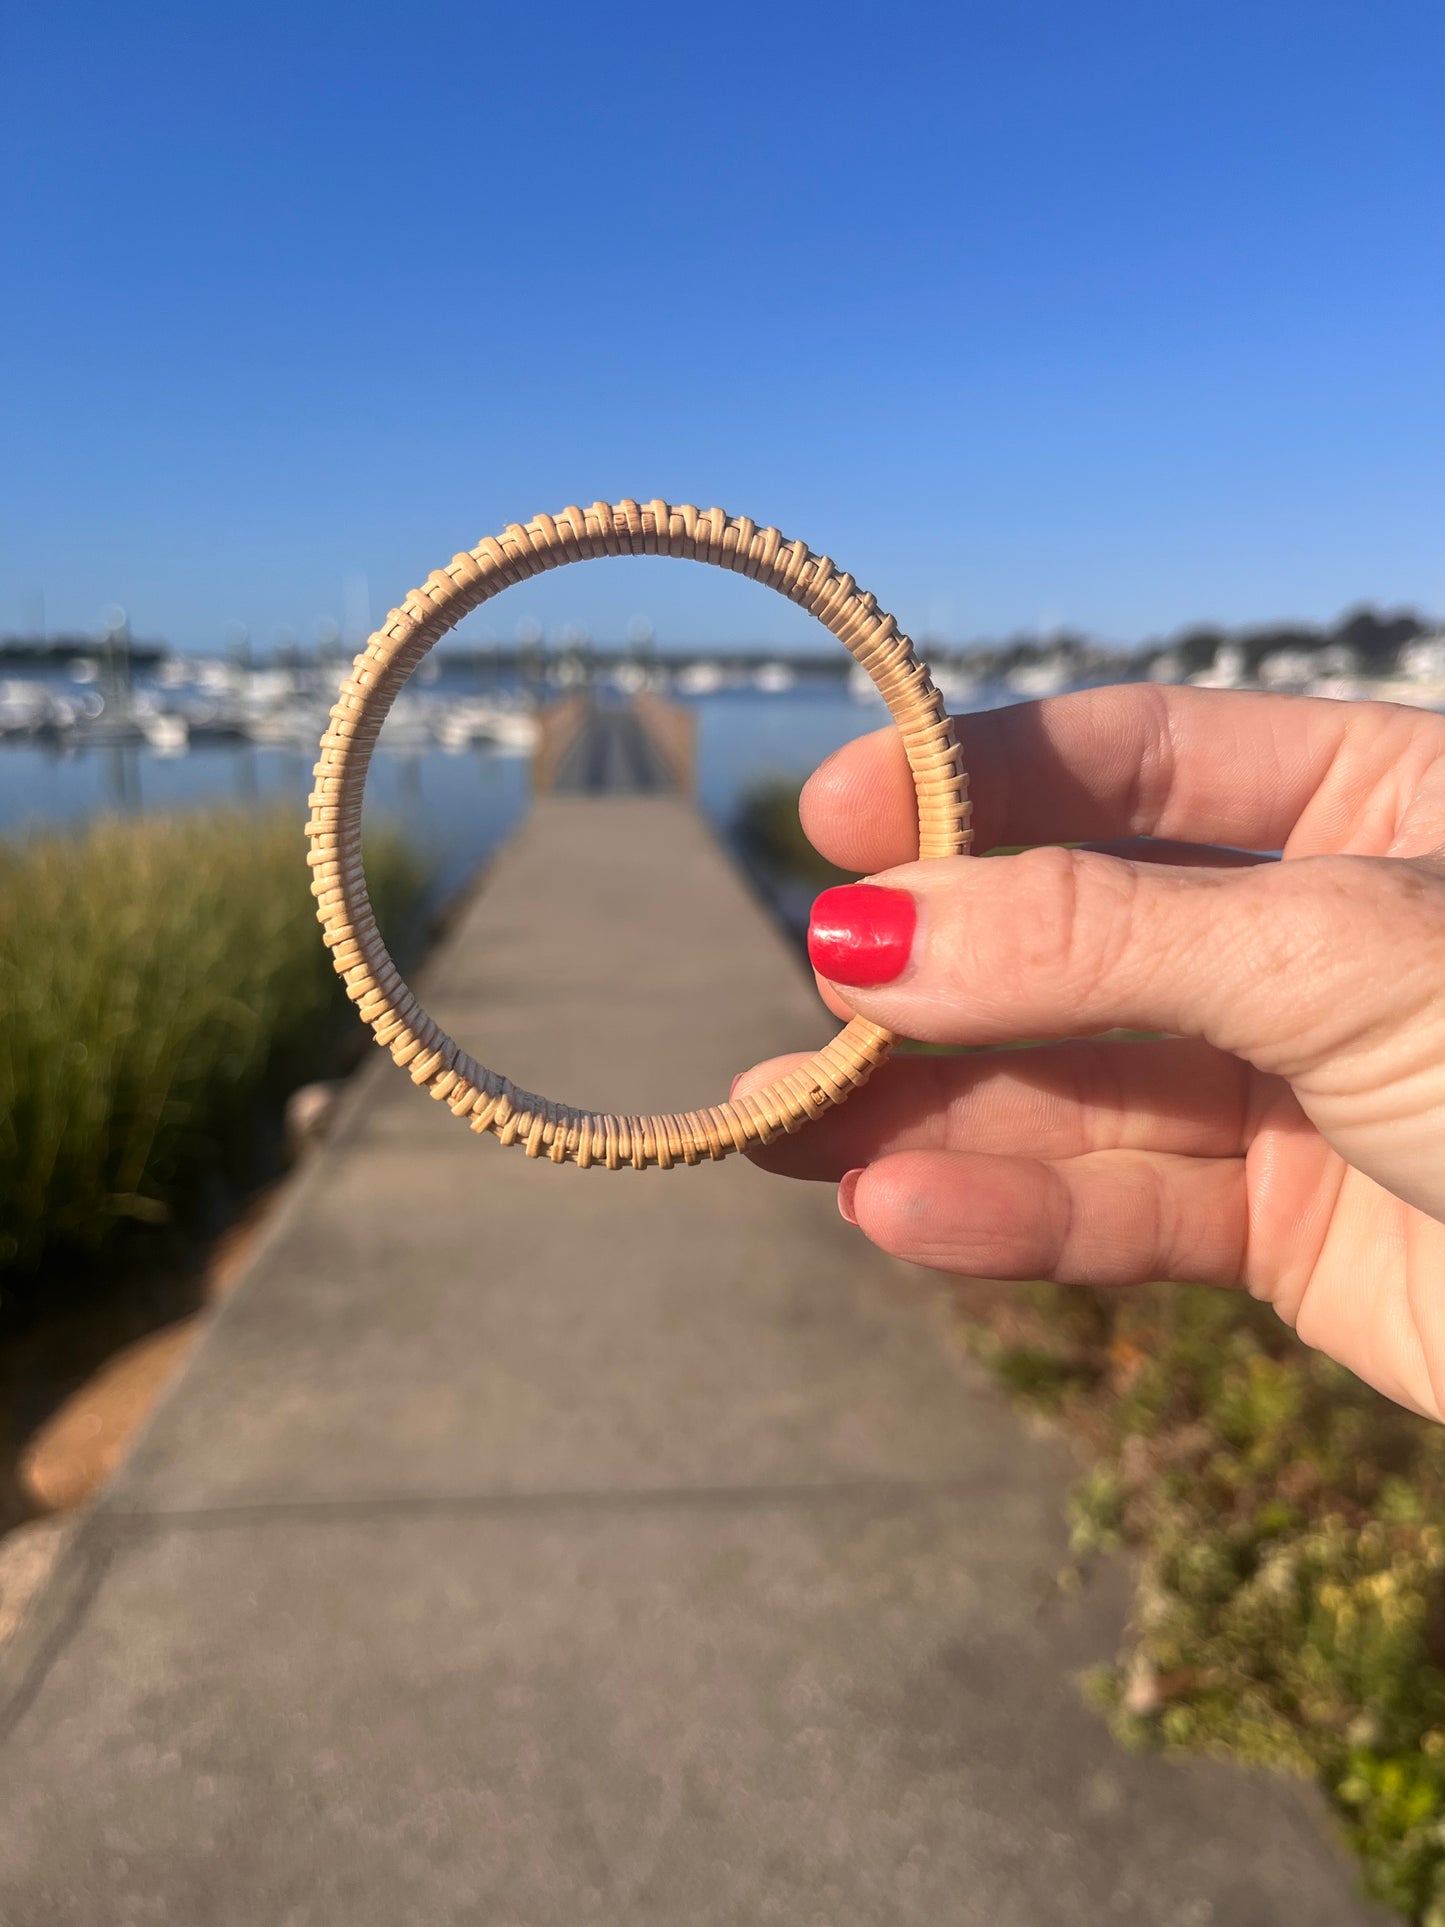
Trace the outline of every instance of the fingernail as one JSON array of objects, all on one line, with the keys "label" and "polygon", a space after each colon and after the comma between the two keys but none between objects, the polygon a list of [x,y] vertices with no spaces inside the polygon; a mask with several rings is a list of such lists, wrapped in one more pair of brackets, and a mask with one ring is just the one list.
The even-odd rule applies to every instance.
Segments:
[{"label": "fingernail", "polygon": [[850,1225],[856,1226],[858,1221],[854,1209],[854,1196],[863,1171],[862,1167],[849,1170],[840,1181],[837,1196],[838,1208],[841,1215]]},{"label": "fingernail", "polygon": [[739,1073],[734,1075],[731,1081],[729,1093],[729,1102],[734,1097],[743,1078],[744,1073]]},{"label": "fingernail", "polygon": [[808,952],[815,969],[828,980],[850,987],[878,986],[895,980],[909,961],[917,917],[915,898],[906,891],[869,884],[849,884],[824,891],[814,902],[808,936]]}]

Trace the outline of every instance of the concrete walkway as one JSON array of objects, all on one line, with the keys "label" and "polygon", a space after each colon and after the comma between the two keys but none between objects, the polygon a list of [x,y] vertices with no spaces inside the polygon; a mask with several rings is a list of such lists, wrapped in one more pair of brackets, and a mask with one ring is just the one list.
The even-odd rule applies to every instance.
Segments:
[{"label": "concrete walkway", "polygon": [[[1029,1433],[955,1353],[934,1287],[887,1265],[838,1219],[827,1190],[770,1181],[744,1163],[642,1175],[539,1166],[465,1132],[379,1058],[360,1079],[338,1132],[295,1184],[252,1271],[69,1554],[5,1663],[0,1771],[0,1921],[7,1927],[451,1927],[760,1927],[950,1926],[1337,1927],[1370,1919],[1310,1797],[1216,1764],[1126,1758],[1078,1699],[1077,1670],[1112,1653],[1125,1601],[1120,1573],[1065,1601],[1049,1585],[1064,1558],[1062,1449]],[[679,800],[556,798],[541,804],[430,971],[424,990],[441,1021],[527,1085],[585,1104],[638,1110],[714,1099],[736,1068],[822,1033],[811,986],[689,807]]]}]

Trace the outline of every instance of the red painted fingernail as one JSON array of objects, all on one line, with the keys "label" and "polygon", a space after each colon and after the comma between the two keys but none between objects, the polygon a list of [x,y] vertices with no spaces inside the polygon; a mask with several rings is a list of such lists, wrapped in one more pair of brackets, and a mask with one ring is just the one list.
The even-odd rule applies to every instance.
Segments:
[{"label": "red painted fingernail", "polygon": [[870,987],[894,981],[906,966],[912,946],[917,914],[914,897],[905,891],[869,884],[850,884],[823,891],[813,906],[808,937],[809,958],[821,976],[848,987]]},{"label": "red painted fingernail", "polygon": [[853,1202],[859,1180],[863,1174],[862,1167],[849,1170],[840,1181],[837,1196],[838,1209],[842,1217],[851,1225],[856,1226],[858,1221],[855,1212]]}]

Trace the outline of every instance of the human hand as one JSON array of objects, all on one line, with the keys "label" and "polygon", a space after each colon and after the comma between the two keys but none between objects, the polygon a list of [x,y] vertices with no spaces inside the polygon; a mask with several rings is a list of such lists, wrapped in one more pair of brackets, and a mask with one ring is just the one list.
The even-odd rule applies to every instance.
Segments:
[{"label": "human hand", "polygon": [[[855,741],[819,769],[802,795],[803,826],[821,853],[888,892],[825,892],[809,942],[826,1000],[922,1042],[971,1045],[1093,1037],[959,1057],[895,1056],[847,1106],[754,1155],[767,1169],[840,1183],[840,1208],[872,1241],[899,1257],[956,1273],[1112,1285],[1164,1279],[1243,1286],[1273,1304],[1303,1337],[1405,1406],[1445,1417],[1445,718],[1395,707],[1133,684],[959,719],[979,849],[1088,839],[1093,847],[918,864],[911,779],[893,730]],[[1170,1032],[1160,1041],[1100,1041],[1113,1028]],[[779,1073],[775,1062],[738,1081],[737,1094]],[[1239,851],[1283,851],[1283,862],[1252,862]]]}]

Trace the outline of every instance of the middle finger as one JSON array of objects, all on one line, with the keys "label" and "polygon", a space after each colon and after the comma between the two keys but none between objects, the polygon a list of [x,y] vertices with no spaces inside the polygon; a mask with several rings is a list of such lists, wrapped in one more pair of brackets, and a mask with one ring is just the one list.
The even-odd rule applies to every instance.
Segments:
[{"label": "middle finger", "polygon": [[[1259,1105],[1274,1095],[1275,1080],[1262,1078],[1238,1060],[1197,1040],[1084,1041],[947,1056],[904,1054],[890,1058],[846,1105],[832,1109],[800,1132],[749,1152],[755,1162],[780,1175],[836,1182],[846,1171],[901,1150],[982,1151],[1058,1159],[1096,1151],[1137,1149],[1206,1157],[1232,1157],[1246,1150]],[[735,1100],[806,1060],[798,1056],[760,1065],[737,1080]]]}]

